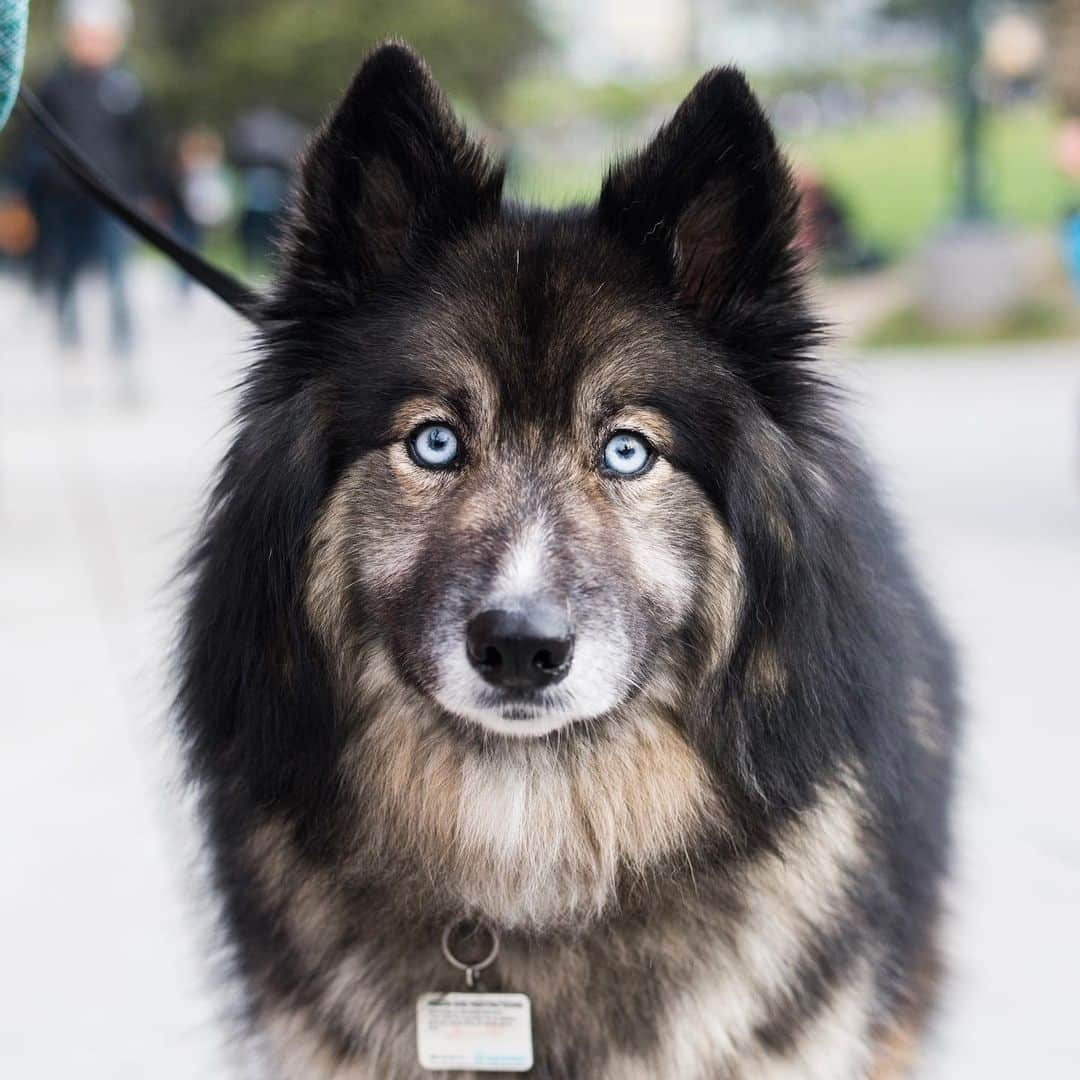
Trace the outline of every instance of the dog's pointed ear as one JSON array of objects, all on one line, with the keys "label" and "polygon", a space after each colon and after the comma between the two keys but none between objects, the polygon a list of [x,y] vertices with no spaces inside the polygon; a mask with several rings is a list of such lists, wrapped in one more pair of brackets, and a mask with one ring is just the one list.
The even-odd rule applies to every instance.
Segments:
[{"label": "dog's pointed ear", "polygon": [[469,140],[422,60],[405,45],[390,42],[374,50],[361,66],[340,105],[310,144],[302,164],[299,189],[285,250],[286,267],[295,266],[294,278],[315,274],[324,297],[349,300],[433,250],[454,231],[498,209],[504,169],[490,160],[481,147]]},{"label": "dog's pointed ear", "polygon": [[778,147],[769,121],[741,73],[730,67],[711,71],[700,80],[669,121],[642,151],[616,164],[606,176],[599,201],[600,218],[646,256],[671,283],[680,300],[707,318],[717,314],[729,300],[763,295],[778,284],[790,286],[800,263],[795,249],[798,199],[791,172]]}]

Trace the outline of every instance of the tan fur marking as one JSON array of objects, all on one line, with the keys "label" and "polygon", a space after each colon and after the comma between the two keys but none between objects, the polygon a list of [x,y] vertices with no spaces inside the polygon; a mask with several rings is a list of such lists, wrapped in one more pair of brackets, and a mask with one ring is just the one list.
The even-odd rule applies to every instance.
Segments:
[{"label": "tan fur marking", "polygon": [[873,1066],[869,1074],[872,1080],[900,1080],[911,1075],[917,1065],[925,1031],[936,997],[943,970],[943,960],[934,934],[912,976],[908,989],[906,1007],[880,1040]]},{"label": "tan fur marking", "polygon": [[408,399],[396,409],[390,425],[390,435],[402,440],[420,425],[426,423],[444,422],[457,426],[460,421],[449,406],[439,398],[427,397],[416,397]]},{"label": "tan fur marking", "polygon": [[348,589],[347,564],[341,557],[342,538],[347,529],[349,517],[345,499],[339,496],[340,484],[318,518],[309,550],[309,570],[305,594],[305,607],[309,620],[330,651],[339,645],[342,631],[342,599]]},{"label": "tan fur marking", "polygon": [[762,854],[743,871],[740,892],[747,910],[732,939],[695,942],[702,953],[701,977],[671,1002],[656,1057],[647,1063],[619,1056],[607,1074],[614,1080],[654,1077],[711,1077],[722,1062],[731,1066],[746,1049],[754,1029],[764,1018],[767,1007],[788,992],[791,976],[814,929],[832,925],[844,917],[846,880],[865,862],[858,783],[849,777],[823,791],[817,806],[793,822],[777,841],[777,854]]},{"label": "tan fur marking", "polygon": [[269,1075],[285,1080],[385,1080],[385,1076],[376,1071],[375,1067],[358,1061],[344,1062],[341,1057],[327,1048],[305,1011],[280,1009],[267,1016],[264,1022],[268,1056]]},{"label": "tan fur marking", "polygon": [[[390,589],[411,570],[428,536],[422,512],[454,480],[449,473],[417,468],[400,442],[369,453],[354,464],[339,481],[318,518],[309,548],[309,566],[305,603],[309,619],[331,657],[337,660],[340,668],[352,658],[346,625],[345,603],[352,588]],[[397,514],[396,528],[380,527],[386,503],[403,503],[413,512],[408,515]]]},{"label": "tan fur marking", "polygon": [[711,650],[707,662],[709,667],[715,668],[728,661],[734,644],[734,635],[743,601],[743,576],[741,560],[733,538],[727,528],[720,520],[710,506],[704,518],[702,532],[706,546],[706,555],[700,580],[702,594],[701,609],[707,620],[707,637]]},{"label": "tan fur marking", "polygon": [[875,975],[869,960],[862,960],[846,983],[837,989],[821,1013],[802,1034],[793,1050],[785,1055],[762,1054],[741,1066],[738,1076],[747,1080],[854,1080],[866,1076],[870,1058],[869,1039],[875,995]]},{"label": "tan fur marking", "polygon": [[872,1080],[901,1080],[910,1075],[916,1064],[920,1047],[921,1030],[919,1025],[913,1022],[902,1025],[891,1030],[880,1046],[872,1069],[869,1074]]},{"label": "tan fur marking", "polygon": [[780,549],[787,559],[795,558],[796,550],[796,538],[785,506],[784,493],[793,481],[793,465],[795,455],[787,437],[775,424],[763,421],[755,428],[753,446],[754,453],[759,457],[761,466],[759,480],[762,486],[763,512]]},{"label": "tan fur marking", "polygon": [[[369,480],[372,469],[371,457],[378,457],[383,468],[389,468],[389,458],[405,454],[402,447],[377,451],[358,462],[338,483],[322,511],[315,526],[310,547],[308,580],[305,600],[309,619],[332,655],[342,647],[344,603],[350,589],[361,583],[352,579],[353,554],[357,548],[356,523],[360,508],[370,504],[378,496]],[[421,536],[396,532],[382,535],[375,552],[367,553],[365,570],[370,581],[392,584],[400,570],[407,569],[415,555]]]},{"label": "tan fur marking", "polygon": [[505,926],[542,926],[596,917],[611,904],[620,872],[646,873],[656,861],[683,850],[715,807],[715,797],[699,760],[669,720],[658,712],[647,712],[614,725],[608,737],[559,749],[526,741],[497,746],[480,758],[434,720],[406,726],[388,712],[373,718],[351,752],[357,764],[346,771],[352,782],[362,786],[365,805],[378,808],[384,819],[370,824],[370,831],[404,847],[429,874],[442,881],[465,911],[475,911]]},{"label": "tan fur marking", "polygon": [[647,474],[637,480],[608,482],[608,497],[617,509],[615,522],[622,535],[621,547],[631,558],[637,576],[650,596],[665,603],[675,615],[680,616],[688,611],[693,599],[694,585],[687,559],[674,540],[673,523],[687,521],[689,510],[696,518],[703,499],[695,484],[687,477],[679,473],[662,456]]},{"label": "tan fur marking", "polygon": [[[465,417],[455,417],[446,404],[446,397],[464,397],[469,403],[469,420],[472,426],[471,434],[484,435],[491,429],[498,406],[498,391],[487,367],[477,360],[477,347],[474,343],[447,336],[448,321],[435,320],[426,329],[423,339],[412,345],[418,351],[438,358],[437,367],[440,385],[447,393],[443,398],[413,398],[416,403],[438,404],[439,412],[416,420],[417,424],[426,419],[455,419],[461,422]],[[403,438],[411,428],[399,431]],[[411,403],[405,402],[406,410]]]},{"label": "tan fur marking", "polygon": [[610,293],[605,296],[605,303],[593,306],[592,313],[603,311],[603,320],[586,320],[575,328],[575,335],[583,352],[593,359],[578,385],[577,396],[579,416],[593,421],[605,406],[621,398],[630,400],[641,383],[641,371],[655,368],[655,331],[631,308],[620,306],[618,297]]},{"label": "tan fur marking", "polygon": [[327,956],[340,941],[344,926],[334,884],[328,874],[303,863],[294,845],[289,827],[280,821],[270,820],[259,826],[248,842],[247,850],[249,865],[263,897],[291,938],[314,968],[318,968],[321,957]]},{"label": "tan fur marking", "polygon": [[787,672],[775,648],[767,642],[761,642],[748,659],[746,673],[749,687],[752,692],[763,697],[772,698],[782,697],[787,692]]},{"label": "tan fur marking", "polygon": [[796,552],[796,544],[795,535],[787,518],[779,508],[779,502],[772,504],[766,511],[770,528],[774,535],[781,551],[788,560],[792,559]]},{"label": "tan fur marking", "polygon": [[647,437],[656,449],[663,454],[670,454],[674,445],[674,434],[670,423],[666,417],[656,409],[643,407],[631,407],[619,411],[610,420],[609,425],[610,431],[627,430],[639,432]]}]

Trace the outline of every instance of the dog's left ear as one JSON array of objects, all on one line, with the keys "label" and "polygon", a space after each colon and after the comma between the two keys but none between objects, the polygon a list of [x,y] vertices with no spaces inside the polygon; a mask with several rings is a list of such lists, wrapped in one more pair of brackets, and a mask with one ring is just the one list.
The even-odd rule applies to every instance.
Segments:
[{"label": "dog's left ear", "polygon": [[709,319],[732,300],[765,296],[775,286],[789,285],[800,263],[794,249],[798,199],[791,173],[778,147],[770,124],[743,76],[733,68],[711,70],[698,83],[673,116],[645,149],[614,166],[605,178],[599,202],[601,219],[647,257],[672,285],[681,301]]},{"label": "dog's left ear", "polygon": [[302,164],[299,190],[285,247],[285,271],[295,288],[316,283],[322,300],[350,303],[379,283],[434,252],[454,232],[499,207],[504,169],[491,161],[480,146],[469,139],[423,61],[405,45],[393,41],[374,50],[364,61],[338,108],[311,143]]}]

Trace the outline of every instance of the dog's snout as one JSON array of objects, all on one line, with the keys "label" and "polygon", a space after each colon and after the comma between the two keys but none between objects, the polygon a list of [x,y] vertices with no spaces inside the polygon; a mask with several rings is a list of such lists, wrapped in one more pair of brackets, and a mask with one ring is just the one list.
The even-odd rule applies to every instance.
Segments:
[{"label": "dog's snout", "polygon": [[506,689],[531,690],[545,687],[561,680],[569,670],[573,647],[573,635],[566,615],[553,605],[537,603],[516,610],[492,609],[483,611],[470,620],[467,629],[467,650],[472,665],[488,683]]}]

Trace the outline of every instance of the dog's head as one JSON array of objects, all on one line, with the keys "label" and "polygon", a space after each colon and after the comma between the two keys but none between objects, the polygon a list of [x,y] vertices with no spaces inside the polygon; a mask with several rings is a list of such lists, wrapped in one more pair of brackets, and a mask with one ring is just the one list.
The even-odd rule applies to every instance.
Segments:
[{"label": "dog's head", "polygon": [[[466,136],[418,58],[398,45],[374,52],[308,153],[269,321],[273,364],[309,400],[332,484],[317,516],[306,564],[305,609],[345,688],[369,699],[408,687],[460,721],[509,736],[542,736],[571,723],[605,717],[639,695],[671,696],[715,667],[733,640],[740,593],[740,562],[722,506],[725,474],[744,417],[767,414],[770,375],[807,322],[795,290],[794,189],[769,127],[741,75],[726,69],[707,74],[647,149],[610,169],[597,206],[546,215],[501,203],[502,174]],[[754,388],[738,375],[747,349],[765,357]]]}]

